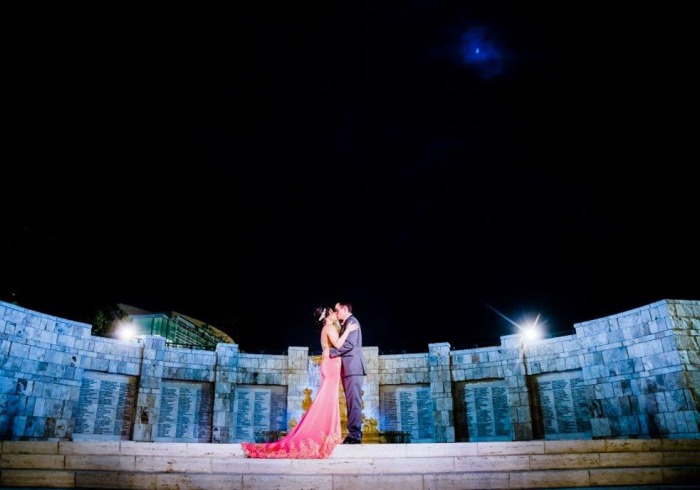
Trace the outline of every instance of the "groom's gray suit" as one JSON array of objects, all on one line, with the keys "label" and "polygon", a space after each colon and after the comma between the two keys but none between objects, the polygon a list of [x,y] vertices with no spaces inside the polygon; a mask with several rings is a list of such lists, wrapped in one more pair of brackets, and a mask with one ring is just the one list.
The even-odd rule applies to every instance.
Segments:
[{"label": "groom's gray suit", "polygon": [[330,358],[341,357],[341,374],[347,407],[347,419],[348,437],[361,442],[362,436],[362,390],[363,380],[366,373],[366,367],[362,347],[362,335],[359,322],[352,314],[343,323],[340,334],[344,333],[346,327],[353,323],[358,324],[358,329],[349,334],[344,344],[338,349],[330,347]]}]

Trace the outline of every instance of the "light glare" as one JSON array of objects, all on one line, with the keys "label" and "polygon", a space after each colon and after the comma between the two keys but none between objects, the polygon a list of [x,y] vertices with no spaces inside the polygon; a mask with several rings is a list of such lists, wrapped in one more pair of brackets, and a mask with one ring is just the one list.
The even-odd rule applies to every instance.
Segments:
[{"label": "light glare", "polygon": [[121,323],[117,330],[117,334],[120,339],[124,340],[128,340],[132,339],[135,335],[136,331],[131,323]]},{"label": "light glare", "polygon": [[497,310],[489,305],[488,306],[495,312],[520,330],[525,338],[526,341],[535,340],[542,337],[543,333],[542,329],[539,324],[540,318],[540,314],[538,314],[534,321],[522,325],[517,323],[501,313]]},{"label": "light glare", "polygon": [[523,328],[520,328],[523,330],[526,340],[534,340],[540,337],[540,332],[535,322],[532,324],[527,326]]}]

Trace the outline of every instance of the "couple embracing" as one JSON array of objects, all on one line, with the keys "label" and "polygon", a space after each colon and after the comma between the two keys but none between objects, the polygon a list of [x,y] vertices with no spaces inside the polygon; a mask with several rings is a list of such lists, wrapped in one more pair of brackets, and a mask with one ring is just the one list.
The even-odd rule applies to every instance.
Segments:
[{"label": "couple embracing", "polygon": [[[323,351],[321,365],[321,384],[311,405],[291,432],[278,441],[267,443],[242,443],[242,449],[247,457],[260,458],[320,459],[329,457],[338,444],[360,444],[362,440],[362,387],[366,369],[365,361],[362,349],[362,335],[359,322],[352,312],[352,304],[348,302],[337,302],[334,308],[326,307],[317,307],[314,312],[314,318],[321,331],[320,342]],[[341,379],[346,399],[348,436],[342,440],[338,394]]]}]

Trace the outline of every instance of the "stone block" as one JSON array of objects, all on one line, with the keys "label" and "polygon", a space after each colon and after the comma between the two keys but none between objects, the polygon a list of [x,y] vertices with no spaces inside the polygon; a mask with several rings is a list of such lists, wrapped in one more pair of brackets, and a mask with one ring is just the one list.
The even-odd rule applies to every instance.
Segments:
[{"label": "stone block", "polygon": [[401,453],[396,451],[402,450],[405,451],[405,455],[410,458],[415,457],[465,457],[477,455],[477,444],[471,443],[452,443],[448,444],[440,443],[419,443],[421,444],[388,445],[384,444],[377,446],[377,456],[381,456],[389,453],[400,457]]},{"label": "stone block", "polygon": [[456,462],[452,459],[441,458],[437,459],[429,457],[425,458],[412,458],[408,460],[404,458],[386,458],[375,458],[373,466],[375,472],[384,474],[403,473],[424,473],[454,471]]},{"label": "stone block", "polygon": [[156,475],[156,487],[160,490],[199,490],[203,489],[212,490],[239,490],[243,489],[242,475],[222,474],[213,475],[211,474],[179,474],[160,474]]},{"label": "stone block", "polygon": [[499,471],[511,471],[526,470],[530,469],[530,456],[526,455],[503,455],[485,456],[476,456],[456,457],[454,464],[454,471],[480,471],[484,472]]},{"label": "stone block", "polygon": [[16,357],[20,359],[25,359],[29,356],[30,346],[27,344],[19,342],[12,342],[10,349],[10,355]]},{"label": "stone block", "polygon": [[242,478],[243,484],[243,488],[258,489],[293,489],[291,488],[322,490],[330,490],[335,488],[333,485],[333,476],[329,475],[274,475],[244,475]]},{"label": "stone block", "polygon": [[611,453],[634,452],[639,452],[641,451],[646,452],[659,451],[662,447],[660,439],[609,439],[605,441],[605,452]]},{"label": "stone block", "polygon": [[545,454],[574,453],[578,453],[599,452],[605,450],[606,442],[605,440],[559,440],[555,441],[544,441]]},{"label": "stone block", "polygon": [[17,454],[59,454],[59,442],[55,441],[2,441],[2,453]]},{"label": "stone block", "polygon": [[133,441],[120,441],[120,455],[135,455],[158,456],[181,456],[188,453],[187,452],[188,443],[181,442],[155,443],[148,443]]},{"label": "stone block", "polygon": [[[46,470],[38,470],[29,472],[25,470],[3,470],[0,476],[0,484],[4,487],[40,488],[74,488],[76,477],[74,471]],[[97,487],[85,487],[88,488],[99,488]]]},{"label": "stone block", "polygon": [[534,455],[530,455],[530,469],[540,470],[547,469],[567,469],[595,467],[599,466],[600,459],[598,453],[577,453],[573,454],[556,454]]},{"label": "stone block", "polygon": [[661,468],[635,468],[631,471],[630,468],[604,468],[596,469],[594,468],[589,470],[590,476],[590,486],[602,486],[611,485],[609,486],[640,485],[651,485],[663,483],[663,474]]},{"label": "stone block", "polygon": [[57,454],[16,454],[4,453],[0,455],[0,468],[5,469],[26,469],[49,470],[55,470],[64,469],[64,456]]},{"label": "stone block", "polygon": [[109,472],[75,471],[75,488],[105,489],[123,489],[157,490],[157,475],[145,473],[132,473],[115,471]]},{"label": "stone block", "polygon": [[74,454],[65,456],[65,468],[73,470],[92,470],[135,472],[137,469],[134,456],[121,456],[117,454]]},{"label": "stone block", "polygon": [[512,455],[523,454],[527,455],[532,454],[544,454],[544,441],[515,441],[511,442],[477,442],[477,452],[479,456],[498,455]]},{"label": "stone block", "polygon": [[700,480],[700,466],[696,466],[694,467],[670,468],[664,468],[661,470],[663,475],[662,479],[664,484],[672,485],[696,485]]},{"label": "stone block", "polygon": [[509,488],[534,488],[538,489],[550,487],[580,487],[589,485],[589,475],[588,470],[550,470],[546,471],[510,472],[510,484]]},{"label": "stone block", "polygon": [[334,478],[332,488],[335,490],[348,490],[352,489],[372,487],[390,490],[423,490],[425,487],[423,482],[425,478],[421,475],[371,475],[362,474],[358,475],[349,475],[348,477]]},{"label": "stone block", "polygon": [[361,473],[374,473],[374,460],[370,458],[360,458],[356,457],[348,458],[336,458],[320,459],[293,460],[290,472],[296,475],[307,474],[332,475],[336,478]]},{"label": "stone block", "polygon": [[682,451],[663,451],[663,462],[664,466],[696,466],[700,467],[700,451],[692,450],[685,451],[681,450]]},{"label": "stone block", "polygon": [[135,470],[141,472],[168,473],[211,473],[212,461],[211,457],[200,457],[183,454],[179,456],[172,455],[168,456],[135,456]]},{"label": "stone block", "polygon": [[600,467],[618,467],[625,466],[632,467],[655,466],[659,466],[663,464],[663,452],[638,452],[618,453],[600,453]]},{"label": "stone block", "polygon": [[662,450],[667,451],[700,451],[700,439],[661,439],[660,442]]},{"label": "stone block", "polygon": [[[461,472],[463,473],[440,474],[428,474],[423,477],[424,486],[419,488],[426,490],[476,490],[499,489],[514,488],[510,486],[510,475],[506,472],[490,472],[486,473],[474,472]],[[405,487],[400,486],[381,487],[400,490]],[[362,488],[360,487],[346,487],[349,488]],[[408,489],[416,487],[408,486]]]},{"label": "stone block", "polygon": [[240,458],[227,458],[211,457],[211,473],[218,473],[256,474],[279,474],[283,475],[292,473],[293,460],[289,459],[254,459],[242,457]]},{"label": "stone block", "polygon": [[119,454],[119,441],[59,441],[59,453],[67,455],[78,455],[82,454],[93,455],[100,455]]},{"label": "stone block", "polygon": [[149,442],[153,440],[152,436],[153,432],[153,424],[145,424],[135,423],[134,425],[132,439],[136,442]]},{"label": "stone block", "polygon": [[193,456],[229,458],[236,458],[245,457],[240,444],[227,443],[222,444],[206,443],[186,443],[187,445],[186,454]]}]

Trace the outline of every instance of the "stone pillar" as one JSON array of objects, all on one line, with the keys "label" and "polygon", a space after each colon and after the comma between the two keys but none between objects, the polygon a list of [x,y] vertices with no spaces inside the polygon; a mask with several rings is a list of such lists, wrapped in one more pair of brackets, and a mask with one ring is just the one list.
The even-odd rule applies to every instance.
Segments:
[{"label": "stone pillar", "polygon": [[215,387],[212,427],[212,443],[229,443],[234,439],[235,431],[233,424],[233,410],[239,355],[239,348],[238,344],[219,343],[216,348]]},{"label": "stone pillar", "polygon": [[502,352],[504,357],[504,375],[506,384],[509,413],[513,430],[513,441],[533,440],[533,432],[531,410],[528,385],[527,354],[527,347],[521,334],[515,334],[501,337]]},{"label": "stone pillar", "polygon": [[435,427],[435,442],[441,443],[448,442],[455,442],[455,433],[453,409],[454,405],[452,395],[451,366],[450,343],[435,343],[429,345],[429,362],[431,393],[433,404],[433,412]]},{"label": "stone pillar", "polygon": [[[367,374],[363,382],[363,393],[362,397],[363,415],[363,441],[368,442],[378,442],[379,436],[378,430],[379,412],[379,352],[378,347],[363,347],[363,352],[366,362]],[[340,417],[345,417],[342,413]]]},{"label": "stone pillar", "polygon": [[161,389],[164,369],[163,362],[165,354],[166,338],[159,336],[144,336],[143,341],[144,345],[140,379],[136,404],[136,414],[134,424],[133,441],[154,442],[156,434],[155,429],[158,423],[158,414],[160,409]]},{"label": "stone pillar", "polygon": [[[287,427],[290,428],[290,423],[294,425],[299,422],[303,413],[303,404],[305,397],[304,391],[308,386],[308,374],[309,362],[308,347],[289,347],[287,359]],[[312,397],[316,397],[314,393]]]}]

